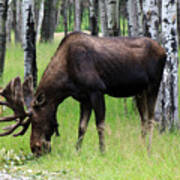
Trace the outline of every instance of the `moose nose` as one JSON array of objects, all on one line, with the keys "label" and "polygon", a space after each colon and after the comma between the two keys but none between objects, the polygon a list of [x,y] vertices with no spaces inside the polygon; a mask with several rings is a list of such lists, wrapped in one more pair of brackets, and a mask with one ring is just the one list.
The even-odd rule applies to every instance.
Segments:
[{"label": "moose nose", "polygon": [[51,150],[51,146],[50,142],[47,142],[45,141],[41,143],[40,142],[36,142],[35,144],[31,146],[31,150],[34,155],[37,156],[37,157],[43,155],[41,154],[49,153]]}]

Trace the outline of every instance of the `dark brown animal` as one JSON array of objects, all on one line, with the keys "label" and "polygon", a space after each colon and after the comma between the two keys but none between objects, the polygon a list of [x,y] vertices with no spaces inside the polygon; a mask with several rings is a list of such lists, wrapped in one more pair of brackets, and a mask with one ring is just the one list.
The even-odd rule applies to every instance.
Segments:
[{"label": "dark brown animal", "polygon": [[[142,137],[145,138],[146,132],[150,131],[149,142],[149,147],[151,144],[154,116],[154,109],[159,87],[163,72],[166,56],[164,49],[156,42],[148,38],[143,37],[139,38],[129,38],[125,37],[111,38],[105,38],[93,37],[83,33],[74,32],[63,39],[55,54],[52,58],[48,66],[43,75],[35,94],[33,96],[32,78],[27,78],[22,86],[18,77],[11,81],[0,94],[6,98],[7,102],[1,102],[1,104],[6,105],[13,109],[15,113],[14,116],[6,117],[2,118],[0,122],[16,120],[16,124],[6,127],[7,132],[0,134],[3,136],[13,133],[16,128],[23,125],[23,129],[15,136],[24,134],[30,124],[32,125],[31,140],[31,151],[37,155],[41,155],[44,152],[50,150],[50,145],[51,137],[54,133],[58,134],[58,126],[56,118],[56,113],[58,105],[65,99],[70,96],[79,101],[81,110],[80,117],[79,132],[77,145],[77,149],[80,149],[85,134],[92,109],[95,111],[97,129],[99,137],[100,150],[104,151],[105,147],[104,140],[105,105],[104,94],[116,97],[124,97],[135,96],[142,123]],[[25,103],[28,108],[27,113],[24,109]]]}]

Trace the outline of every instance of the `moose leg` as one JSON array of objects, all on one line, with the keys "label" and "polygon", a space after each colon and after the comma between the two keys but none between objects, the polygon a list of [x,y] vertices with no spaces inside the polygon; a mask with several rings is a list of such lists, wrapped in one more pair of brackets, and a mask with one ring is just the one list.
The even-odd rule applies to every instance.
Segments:
[{"label": "moose leg", "polygon": [[141,121],[141,136],[144,143],[145,145],[145,140],[147,133],[147,128],[148,114],[147,99],[145,93],[142,93],[142,94],[135,97],[136,102],[138,110],[140,115]]},{"label": "moose leg", "polygon": [[100,151],[103,152],[105,151],[105,144],[104,139],[105,139],[104,135],[105,123],[105,103],[103,94],[102,94],[98,92],[96,93],[91,94],[91,100],[92,108],[93,108],[95,112],[96,122],[96,126],[98,133],[99,139],[99,143]]},{"label": "moose leg", "polygon": [[149,139],[148,150],[150,153],[152,141],[153,131],[155,119],[154,121],[154,115],[156,100],[157,95],[155,94],[151,95],[153,94],[148,94],[147,97],[148,115],[148,120],[147,127],[149,134]]},{"label": "moose leg", "polygon": [[88,102],[84,103],[81,103],[80,106],[80,112],[81,110],[80,118],[79,127],[78,136],[78,140],[76,145],[76,149],[79,150],[81,147],[84,136],[87,129],[88,123],[90,118],[91,112],[91,107],[90,103],[86,103]]}]

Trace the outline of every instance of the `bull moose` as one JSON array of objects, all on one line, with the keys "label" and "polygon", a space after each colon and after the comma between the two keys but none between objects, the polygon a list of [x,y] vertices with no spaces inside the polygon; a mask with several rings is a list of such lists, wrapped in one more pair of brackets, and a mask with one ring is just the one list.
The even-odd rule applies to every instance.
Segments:
[{"label": "bull moose", "polygon": [[[20,126],[22,126],[22,130],[13,136],[25,135],[24,134],[31,123],[32,128],[30,142],[31,151],[36,155],[41,155],[42,153],[50,151],[50,146],[51,138],[54,133],[58,134],[58,125],[56,117],[57,107],[65,99],[70,96],[80,102],[80,119],[78,135],[78,139],[76,147],[80,149],[88,124],[92,110],[94,110],[96,119],[96,125],[99,137],[99,144],[101,152],[105,150],[104,136],[105,122],[105,104],[104,93],[114,97],[125,97],[134,96],[136,100],[139,113],[141,118],[142,138],[145,139],[146,134],[149,133],[149,140],[148,147],[150,147],[152,138],[155,105],[159,87],[162,78],[163,70],[166,60],[166,55],[165,51],[157,42],[145,37],[134,38],[124,37],[95,37],[79,32],[73,32],[66,36],[61,42],[45,71],[34,95],[33,90],[32,77],[27,78],[22,85],[19,76],[12,80],[0,93],[6,100],[5,102],[0,102],[1,105],[6,105],[14,111],[14,115],[0,118],[0,122],[16,121],[16,123],[4,128],[6,131],[0,134],[0,136],[5,136],[11,134]],[[26,111],[24,107],[26,105]]]}]

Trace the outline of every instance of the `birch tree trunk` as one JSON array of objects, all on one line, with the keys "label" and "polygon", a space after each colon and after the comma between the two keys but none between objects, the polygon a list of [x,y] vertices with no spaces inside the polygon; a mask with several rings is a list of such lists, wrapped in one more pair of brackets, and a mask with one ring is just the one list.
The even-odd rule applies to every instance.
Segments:
[{"label": "birch tree trunk", "polygon": [[108,36],[107,21],[107,15],[106,4],[106,0],[99,0],[99,11],[100,17],[101,27],[101,31],[103,36]]},{"label": "birch tree trunk", "polygon": [[89,6],[90,14],[90,23],[91,31],[91,35],[98,35],[98,0],[90,0],[90,8]]},{"label": "birch tree trunk", "polygon": [[50,42],[54,40],[54,34],[56,26],[56,19],[57,5],[57,1],[59,0],[45,0],[44,7],[44,18],[42,24],[41,38],[41,42],[48,42],[48,41]]},{"label": "birch tree trunk", "polygon": [[40,0],[36,6],[35,7],[35,17],[36,31],[36,41],[38,42],[40,40],[40,36],[42,24],[43,19],[44,15],[44,0]]},{"label": "birch tree trunk", "polygon": [[75,0],[75,31],[80,31],[81,29],[81,0]]},{"label": "birch tree trunk", "polygon": [[179,36],[178,40],[179,44],[180,44],[180,1],[178,1],[177,4],[177,12],[178,18],[177,16],[178,24],[178,38]]},{"label": "birch tree trunk", "polygon": [[6,42],[11,42],[11,32],[12,28],[13,16],[13,4],[12,0],[9,0],[8,3],[8,10],[7,14],[6,27]]},{"label": "birch tree trunk", "polygon": [[117,10],[117,6],[119,6],[119,0],[107,0],[107,15],[108,19],[107,17],[108,21],[108,35],[111,36],[118,36],[119,34],[119,26],[118,28],[119,22],[118,23],[119,19],[119,12]]},{"label": "birch tree trunk", "polygon": [[33,5],[31,0],[23,0],[22,4],[23,20],[23,39],[24,57],[24,76],[25,78],[32,74],[33,78],[33,84],[35,88],[37,84],[37,74],[36,55],[36,42],[35,37],[36,37],[34,16],[33,17],[32,6]]},{"label": "birch tree trunk", "polygon": [[22,10],[21,8],[22,4],[21,0],[13,0],[13,7],[14,5],[13,14],[13,26],[15,34],[15,43],[21,43],[22,41]]},{"label": "birch tree trunk", "polygon": [[178,113],[178,48],[177,27],[177,0],[171,1],[173,0],[163,0],[162,3],[162,38],[163,42],[162,43],[167,53],[167,61],[165,66],[162,84],[163,95],[162,102],[162,129],[160,130],[164,131],[166,129],[171,130],[175,127],[177,128],[179,124]]},{"label": "birch tree trunk", "polygon": [[128,0],[127,4],[128,20],[128,35],[131,36],[137,36],[138,34],[138,19],[137,14],[138,16],[137,9],[137,0]]},{"label": "birch tree trunk", "polygon": [[0,0],[0,78],[2,78],[2,76],[4,68],[5,55],[6,47],[6,22],[8,7],[8,0]]},{"label": "birch tree trunk", "polygon": [[136,3],[137,9],[137,20],[138,28],[138,32],[137,36],[143,36],[143,11],[142,4],[142,0],[136,0],[137,5]]},{"label": "birch tree trunk", "polygon": [[159,13],[158,4],[158,0],[143,0],[143,15],[144,31],[144,35],[153,39],[158,40],[159,38],[159,16],[158,11]]},{"label": "birch tree trunk", "polygon": [[143,14],[141,5],[140,0],[128,0],[127,4],[128,20],[128,35],[131,36],[143,36]]},{"label": "birch tree trunk", "polygon": [[62,1],[61,8],[61,13],[63,17],[64,31],[64,35],[66,36],[68,32],[68,21],[67,14],[68,16],[67,12],[68,8],[68,2],[69,4],[68,0],[64,1]]}]

